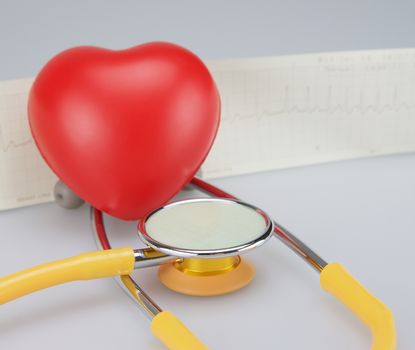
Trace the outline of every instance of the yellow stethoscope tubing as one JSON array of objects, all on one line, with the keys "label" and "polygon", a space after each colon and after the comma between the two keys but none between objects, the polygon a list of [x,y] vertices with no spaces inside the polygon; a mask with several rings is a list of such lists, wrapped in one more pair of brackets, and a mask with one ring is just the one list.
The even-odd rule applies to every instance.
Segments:
[{"label": "yellow stethoscope tubing", "polygon": [[335,262],[329,264],[324,267],[320,274],[320,284],[323,289],[334,296],[353,312],[361,321],[367,325],[372,334],[372,350],[392,350],[396,349],[396,329],[393,315],[391,311],[387,306],[374,296],[356,279],[340,264]]},{"label": "yellow stethoscope tubing", "polygon": [[111,250],[87,253],[72,257],[43,264],[0,278],[0,305],[28,294],[47,288],[72,281],[83,280],[88,280],[130,274],[134,269],[134,252],[132,248],[119,248]]},{"label": "yellow stethoscope tubing", "polygon": [[[134,269],[134,252],[132,248],[119,248],[83,254],[77,256],[40,265],[5,277],[0,279],[0,304],[3,304],[33,292],[64,283],[79,280],[87,280],[107,277],[122,276],[127,277]],[[396,348],[396,334],[393,316],[391,310],[368,291],[338,263],[330,263],[323,268],[320,275],[321,287],[341,301],[349,308],[371,329],[373,337],[372,350],[392,350]],[[152,321],[152,332],[157,337],[170,349],[192,350],[207,349],[174,315],[166,311],[162,311],[155,316]],[[131,293],[135,293],[132,283],[129,288]]]},{"label": "yellow stethoscope tubing", "polygon": [[[69,282],[83,280],[89,280],[107,277],[126,276],[130,274],[134,269],[134,252],[132,248],[126,247],[88,253],[39,265],[7,276],[0,279],[0,304],[4,304],[18,298],[43,289]],[[153,317],[151,324],[152,333],[164,343],[170,350],[207,350],[206,346],[201,343],[171,312],[163,311]]]},{"label": "yellow stethoscope tubing", "polygon": [[339,263],[335,262],[331,263],[326,262],[306,245],[286,229],[274,222],[276,237],[304,259],[311,266],[320,273],[320,284],[321,288],[335,297],[354,313],[370,330],[372,335],[372,350],[396,350],[396,329],[393,314],[387,306],[374,296]]}]

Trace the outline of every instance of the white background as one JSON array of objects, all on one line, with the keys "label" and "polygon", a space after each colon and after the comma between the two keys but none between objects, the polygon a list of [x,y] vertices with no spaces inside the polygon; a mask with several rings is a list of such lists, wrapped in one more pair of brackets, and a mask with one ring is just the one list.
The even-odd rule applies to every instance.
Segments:
[{"label": "white background", "polygon": [[[196,2],[192,1],[122,1],[0,1],[0,79],[11,79],[35,75],[45,61],[58,51],[74,45],[89,44],[120,48],[151,40],[170,40],[188,47],[206,58],[237,57],[324,51],[414,46],[414,4],[409,2],[350,1],[341,3],[330,1],[269,1],[265,2],[223,1]],[[412,331],[415,320],[415,281],[413,266],[415,187],[415,156],[408,155],[343,162],[216,180],[217,184],[266,210],[282,224],[293,231],[328,260],[337,260],[343,263],[372,291],[394,310],[398,328],[400,349],[407,350],[414,348]],[[173,311],[213,349],[250,349],[256,347],[288,349],[370,349],[369,333],[346,309],[319,289],[318,275],[275,239],[247,257],[257,266],[257,277],[250,286],[232,295],[207,299],[186,297],[170,292],[159,284],[154,268],[137,273],[144,287],[163,308]],[[110,279],[70,284],[32,295],[0,307],[0,349],[72,349],[128,347],[147,349],[164,349],[150,334],[148,321]],[[0,213],[0,276],[37,263],[95,249],[89,227],[87,207],[74,211],[65,211],[52,203]],[[117,237],[116,243],[134,243],[134,224],[112,221],[109,226]]]}]

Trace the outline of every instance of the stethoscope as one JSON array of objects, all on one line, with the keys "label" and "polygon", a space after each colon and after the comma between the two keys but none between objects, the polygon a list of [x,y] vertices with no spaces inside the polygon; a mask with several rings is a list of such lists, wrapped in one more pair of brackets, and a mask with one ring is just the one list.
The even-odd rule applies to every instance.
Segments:
[{"label": "stethoscope", "polygon": [[390,350],[396,348],[396,334],[393,316],[389,308],[372,295],[338,263],[328,263],[295,236],[270,218],[264,211],[240,200],[218,188],[195,177],[191,185],[214,197],[183,200],[169,203],[148,213],[138,224],[138,235],[147,247],[142,249],[122,248],[111,248],[105,229],[102,211],[91,208],[91,222],[99,245],[103,250],[45,264],[16,273],[0,279],[0,303],[5,303],[38,290],[71,281],[93,279],[105,277],[119,277],[120,284],[136,302],[151,321],[151,332],[163,342],[168,349],[179,350],[208,349],[205,345],[188,330],[172,313],[163,310],[140,286],[131,276],[132,270],[159,265],[159,278],[165,286],[180,293],[200,296],[230,293],[247,285],[252,279],[253,271],[240,255],[264,245],[273,236],[280,240],[302,258],[320,274],[320,283],[322,288],[337,298],[355,313],[372,331],[372,350]]}]

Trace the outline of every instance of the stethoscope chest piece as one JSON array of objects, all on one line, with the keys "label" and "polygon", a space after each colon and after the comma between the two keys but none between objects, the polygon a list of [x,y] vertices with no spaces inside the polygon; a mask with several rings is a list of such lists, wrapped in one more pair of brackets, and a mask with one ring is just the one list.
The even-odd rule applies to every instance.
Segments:
[{"label": "stethoscope chest piece", "polygon": [[167,288],[183,294],[197,296],[212,296],[226,294],[240,289],[249,284],[255,276],[255,268],[240,255],[262,244],[272,235],[273,225],[268,216],[258,208],[236,200],[209,198],[202,198],[177,202],[169,204],[152,212],[141,221],[139,227],[139,236],[147,244],[158,251],[177,257],[177,260],[160,266],[158,275],[160,280]]},{"label": "stethoscope chest piece", "polygon": [[67,282],[118,276],[117,280],[122,287],[150,319],[152,332],[171,350],[207,350],[206,346],[197,339],[172,313],[161,309],[131,276],[133,271],[141,268],[158,266],[160,281],[170,289],[183,294],[199,296],[214,296],[232,292],[246,286],[254,277],[254,268],[241,258],[242,254],[262,245],[273,235],[279,239],[320,273],[320,284],[323,289],[336,297],[354,312],[371,330],[373,339],[372,350],[396,350],[396,330],[393,314],[386,305],[372,295],[339,262],[328,263],[290,232],[272,220],[258,208],[240,201],[211,185],[195,179],[194,183],[206,192],[227,198],[207,198],[187,200],[168,204],[145,215],[139,223],[138,234],[142,241],[147,244],[146,248],[135,249],[131,247],[113,248],[108,240],[101,211],[91,207],[91,221],[99,245],[104,251],[92,252],[44,264],[15,273],[0,279],[0,305],[39,290]]}]

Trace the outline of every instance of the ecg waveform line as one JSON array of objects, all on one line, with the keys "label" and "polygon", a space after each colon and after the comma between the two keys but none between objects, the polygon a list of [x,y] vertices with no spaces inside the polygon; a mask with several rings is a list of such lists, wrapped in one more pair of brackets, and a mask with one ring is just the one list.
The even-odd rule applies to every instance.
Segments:
[{"label": "ecg waveform line", "polygon": [[342,113],[348,115],[356,113],[363,115],[370,113],[376,113],[380,114],[390,112],[399,112],[403,110],[412,111],[410,110],[415,110],[415,103],[399,102],[397,100],[398,93],[396,88],[394,92],[392,103],[381,103],[379,91],[378,90],[375,99],[377,103],[364,104],[364,92],[360,91],[357,104],[349,104],[349,89],[346,89],[344,96],[344,103],[337,103],[332,105],[332,87],[328,86],[327,101],[325,106],[317,104],[310,106],[311,102],[311,90],[308,86],[306,89],[305,108],[298,105],[289,106],[289,101],[291,97],[297,97],[295,96],[291,96],[289,86],[285,86],[281,100],[283,101],[283,107],[276,109],[264,109],[260,112],[240,113],[235,113],[227,120],[231,123],[237,122],[239,120],[252,119],[254,118],[260,121],[265,117],[271,117],[296,113],[299,114],[324,113]]},{"label": "ecg waveform line", "polygon": [[33,79],[21,79],[9,81],[0,81],[0,202],[0,210],[20,207],[33,204],[42,203],[53,200],[53,187],[56,182],[56,177],[49,169],[33,147],[34,141],[31,136],[27,119],[27,100],[30,87],[32,84]]},{"label": "ecg waveform line", "polygon": [[216,141],[202,168],[205,178],[236,175],[252,172],[375,155],[415,151],[415,121],[413,117],[415,110],[414,80],[415,76],[415,49],[377,51],[311,55],[257,59],[241,59],[229,60],[218,65],[212,65],[222,97],[222,125]]},{"label": "ecg waveform line", "polygon": [[25,140],[20,142],[17,142],[13,140],[11,140],[8,142],[5,141],[3,130],[1,126],[0,127],[0,150],[4,153],[8,152],[10,149],[14,149],[18,148],[31,144],[33,141],[30,139]]}]

